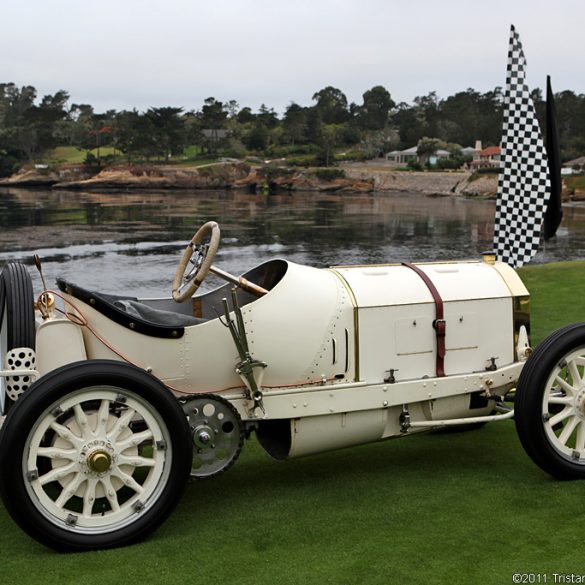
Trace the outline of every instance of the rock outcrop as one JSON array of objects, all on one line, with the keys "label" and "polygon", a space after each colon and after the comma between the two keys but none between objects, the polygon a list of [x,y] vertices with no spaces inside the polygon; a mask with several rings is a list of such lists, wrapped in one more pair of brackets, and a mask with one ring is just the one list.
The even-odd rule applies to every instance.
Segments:
[{"label": "rock outcrop", "polygon": [[234,188],[246,188],[254,192],[273,193],[287,191],[294,191],[361,192],[370,192],[374,190],[374,181],[368,178],[358,179],[346,177],[344,172],[335,172],[329,173],[306,169],[301,170],[286,168],[259,167],[251,170],[248,176],[234,184]]},{"label": "rock outcrop", "polygon": [[10,177],[0,180],[0,185],[4,186],[23,187],[50,187],[59,183],[83,180],[89,178],[94,174],[91,169],[84,165],[64,165],[54,169],[42,168],[23,168],[15,174]]},{"label": "rock outcrop", "polygon": [[64,165],[55,169],[27,169],[1,181],[0,185],[17,187],[40,186],[67,189],[99,190],[160,189],[246,189],[258,193],[272,193],[292,191],[346,192],[400,191],[442,196],[455,195],[474,197],[495,197],[497,189],[497,175],[473,175],[467,171],[439,172],[426,172],[406,171],[380,165],[351,163],[338,167],[322,169],[293,168],[267,165],[252,166],[246,163],[229,161],[196,166],[150,165],[114,165],[97,172],[84,165]]},{"label": "rock outcrop", "polygon": [[106,168],[94,176],[83,180],[60,182],[53,187],[75,189],[131,189],[135,188],[146,189],[221,189],[230,188],[236,182],[245,178],[250,172],[250,166],[244,163],[219,163],[193,167],[158,165],[118,165]]}]

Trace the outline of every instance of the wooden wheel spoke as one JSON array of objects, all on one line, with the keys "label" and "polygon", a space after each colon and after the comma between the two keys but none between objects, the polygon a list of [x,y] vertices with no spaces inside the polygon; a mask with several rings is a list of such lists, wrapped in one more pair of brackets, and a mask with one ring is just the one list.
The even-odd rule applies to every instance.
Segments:
[{"label": "wooden wheel spoke", "polygon": [[580,453],[584,453],[582,452],[585,451],[585,421],[580,421],[578,425],[577,430],[575,446],[575,450]]},{"label": "wooden wheel spoke", "polygon": [[147,430],[137,433],[135,433],[131,436],[124,440],[117,443],[116,446],[120,453],[131,447],[134,447],[140,444],[153,438],[153,434],[151,430]]},{"label": "wooden wheel spoke", "polygon": [[82,483],[86,481],[86,478],[83,474],[78,472],[72,478],[63,488],[59,496],[55,501],[55,505],[60,508],[63,508],[66,503],[73,497]]},{"label": "wooden wheel spoke", "polygon": [[580,422],[576,415],[572,417],[567,423],[559,436],[559,440],[561,444],[566,445],[575,430],[576,426]]},{"label": "wooden wheel spoke", "polygon": [[574,386],[580,386],[583,380],[577,364],[576,360],[571,360],[568,364],[568,369],[571,375]]},{"label": "wooden wheel spoke", "polygon": [[66,465],[55,468],[39,477],[38,480],[41,485],[46,485],[52,482],[57,481],[63,478],[72,473],[76,470],[77,466],[76,462],[72,461],[72,462]]},{"label": "wooden wheel spoke", "polygon": [[555,381],[556,385],[557,384],[571,396],[575,395],[577,389],[564,379],[559,376],[556,376]]},{"label": "wooden wheel spoke", "polygon": [[573,403],[573,398],[569,396],[550,396],[548,400],[549,404],[565,405],[569,405]]},{"label": "wooden wheel spoke", "polygon": [[83,498],[83,516],[87,517],[91,517],[94,503],[95,503],[96,493],[96,488],[98,483],[98,479],[92,478],[88,479],[86,487]]},{"label": "wooden wheel spoke", "polygon": [[135,409],[128,408],[124,414],[118,418],[116,422],[112,428],[107,435],[109,440],[115,442],[122,431],[127,428],[135,413]]},{"label": "wooden wheel spoke", "polygon": [[143,493],[143,487],[131,476],[118,469],[112,473],[112,477],[116,477],[122,481],[125,485],[137,493]]},{"label": "wooden wheel spoke", "polygon": [[98,413],[95,431],[95,436],[104,436],[106,435],[108,420],[109,422],[110,408],[111,401],[104,399],[101,403]]},{"label": "wooden wheel spoke", "polygon": [[118,465],[131,465],[135,467],[154,467],[156,462],[151,458],[147,458],[139,456],[130,456],[120,455],[118,458]]},{"label": "wooden wheel spoke", "polygon": [[37,455],[40,457],[45,457],[51,459],[65,459],[71,461],[77,460],[78,451],[75,449],[68,449],[53,447],[40,447],[37,451]]},{"label": "wooden wheel spoke", "polygon": [[573,408],[567,405],[562,411],[550,418],[549,423],[553,428],[558,424],[574,414]]},{"label": "wooden wheel spoke", "polygon": [[107,499],[110,505],[112,512],[117,512],[121,509],[117,497],[117,493],[111,482],[111,478],[107,477],[101,478],[101,482],[104,487],[106,499]]},{"label": "wooden wheel spoke", "polygon": [[67,427],[54,421],[50,424],[50,428],[61,438],[67,441],[71,444],[76,447],[81,447],[84,441],[83,438],[76,435]]}]

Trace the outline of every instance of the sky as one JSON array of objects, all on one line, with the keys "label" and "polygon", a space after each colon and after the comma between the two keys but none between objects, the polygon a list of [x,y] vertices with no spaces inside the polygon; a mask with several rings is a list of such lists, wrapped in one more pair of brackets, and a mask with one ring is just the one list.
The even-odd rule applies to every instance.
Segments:
[{"label": "sky", "polygon": [[198,111],[209,96],[221,101],[233,100],[256,111],[262,103],[280,113],[292,102],[309,107],[313,94],[330,85],[343,91],[350,102],[361,104],[364,91],[382,84],[396,102],[412,103],[414,98],[435,91],[441,99],[471,87],[482,93],[504,85],[510,24],[516,25],[527,60],[527,81],[531,89],[545,87],[546,75],[550,73],[554,91],[570,90],[585,94],[585,39],[582,32],[585,21],[585,0],[493,0],[478,2],[463,0],[106,0],[91,3],[74,0],[0,0],[0,82],[35,86],[40,97],[62,89],[70,93],[70,103],[93,105],[96,112],[169,106]]}]

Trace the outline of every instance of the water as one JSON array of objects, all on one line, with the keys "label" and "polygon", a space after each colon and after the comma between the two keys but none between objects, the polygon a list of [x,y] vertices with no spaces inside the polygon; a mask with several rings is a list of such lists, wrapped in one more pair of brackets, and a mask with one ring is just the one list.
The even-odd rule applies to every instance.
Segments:
[{"label": "water", "polygon": [[[437,198],[414,194],[341,194],[299,193],[267,197],[234,191],[218,192],[124,192],[107,194],[43,190],[4,189],[0,190],[0,263],[15,260],[31,264],[33,252],[40,255],[49,287],[58,275],[87,288],[108,292],[141,296],[168,296],[176,267],[185,246],[199,226],[211,219],[218,221],[222,231],[222,238],[215,265],[237,275],[265,260],[277,257],[315,266],[479,258],[482,251],[492,248],[495,202],[447,197]],[[534,260],[539,263],[569,259],[585,259],[585,205],[575,203],[566,207],[563,223],[556,238],[545,245]],[[31,268],[35,290],[39,290],[40,282],[35,269]],[[203,286],[209,288],[218,284],[211,275]]]}]

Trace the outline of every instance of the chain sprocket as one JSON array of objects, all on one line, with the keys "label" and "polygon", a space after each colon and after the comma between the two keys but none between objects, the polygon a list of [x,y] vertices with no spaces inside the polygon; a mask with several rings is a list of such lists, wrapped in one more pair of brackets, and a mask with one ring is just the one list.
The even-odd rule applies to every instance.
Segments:
[{"label": "chain sprocket", "polygon": [[192,436],[193,454],[191,477],[195,479],[206,479],[225,472],[237,459],[242,449],[244,438],[244,428],[239,414],[229,401],[218,395],[208,394],[199,394],[182,400],[183,410],[188,418]]}]

